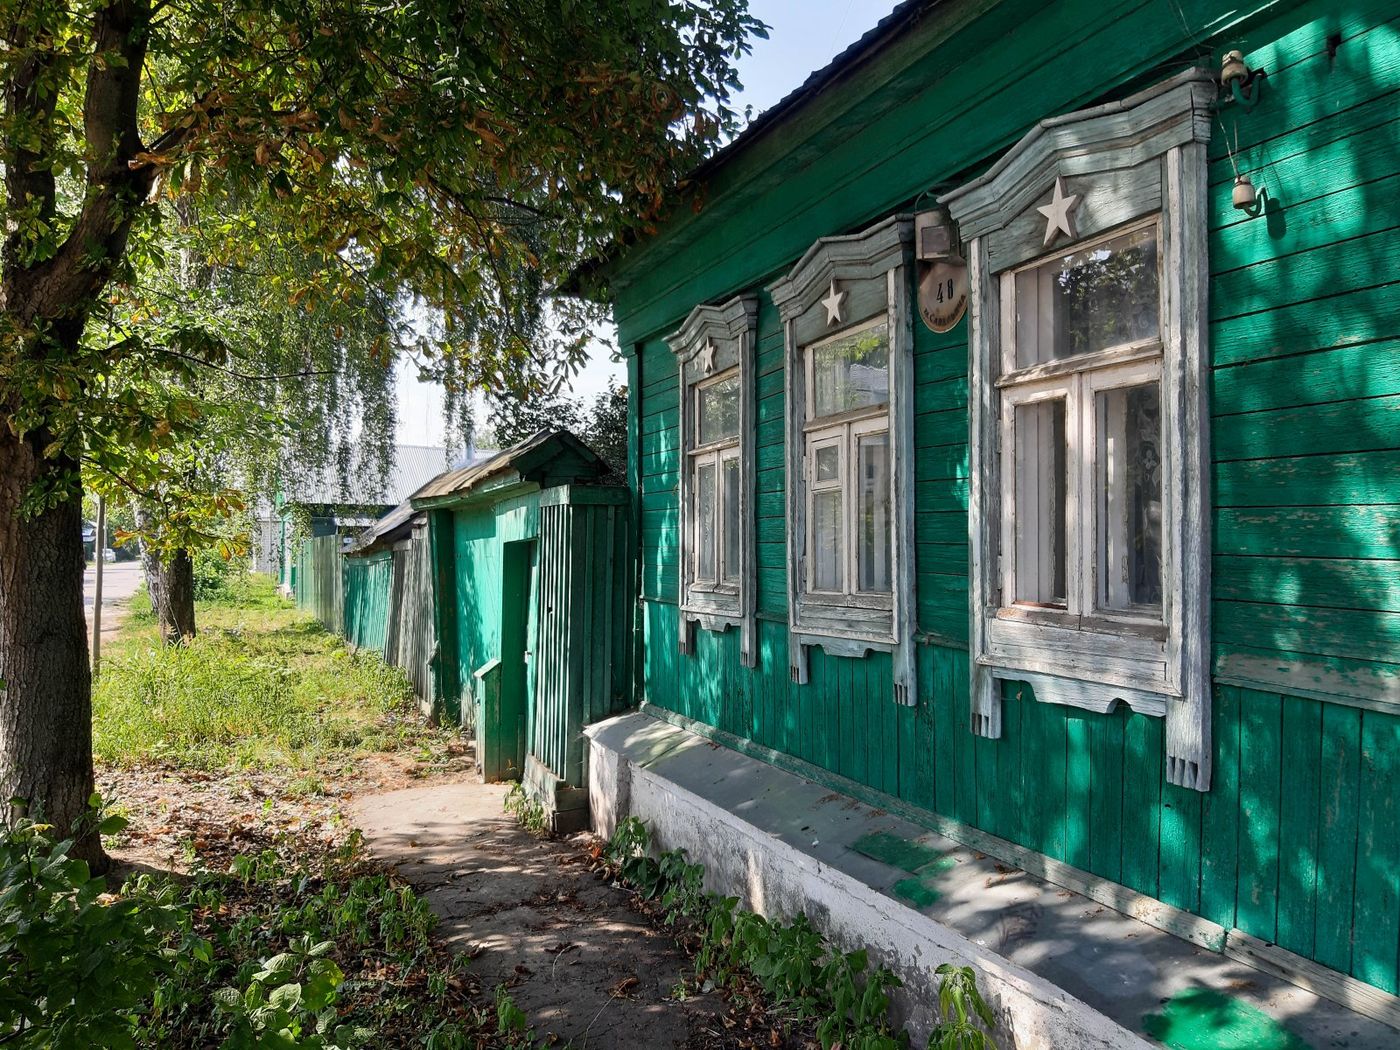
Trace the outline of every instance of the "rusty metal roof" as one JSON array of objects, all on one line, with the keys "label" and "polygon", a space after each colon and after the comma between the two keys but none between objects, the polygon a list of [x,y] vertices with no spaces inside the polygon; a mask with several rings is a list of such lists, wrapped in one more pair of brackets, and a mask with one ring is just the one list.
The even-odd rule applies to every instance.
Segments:
[{"label": "rusty metal roof", "polygon": [[414,492],[411,498],[414,508],[452,498],[468,496],[493,479],[508,480],[507,475],[515,473],[521,481],[542,481],[551,477],[550,466],[560,462],[574,461],[571,468],[566,466],[557,480],[591,480],[604,474],[607,468],[599,456],[569,431],[548,429],[538,431],[522,441],[483,460],[439,475]]}]

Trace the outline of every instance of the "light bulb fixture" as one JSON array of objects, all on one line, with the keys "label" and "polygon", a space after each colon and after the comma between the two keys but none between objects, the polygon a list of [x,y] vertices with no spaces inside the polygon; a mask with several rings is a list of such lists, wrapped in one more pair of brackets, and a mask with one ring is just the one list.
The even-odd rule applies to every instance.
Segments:
[{"label": "light bulb fixture", "polygon": [[1264,69],[1255,70],[1250,68],[1241,50],[1232,50],[1225,53],[1222,57],[1220,80],[1222,86],[1230,91],[1236,102],[1246,109],[1252,109],[1258,101],[1260,93],[1258,82],[1268,75]]}]

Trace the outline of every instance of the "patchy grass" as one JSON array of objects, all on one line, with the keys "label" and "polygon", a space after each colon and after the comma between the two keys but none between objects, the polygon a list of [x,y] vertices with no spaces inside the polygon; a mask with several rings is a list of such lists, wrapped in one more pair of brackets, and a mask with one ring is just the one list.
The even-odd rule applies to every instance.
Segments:
[{"label": "patchy grass", "polygon": [[100,762],[118,767],[156,763],[199,769],[255,768],[321,770],[350,766],[359,755],[424,746],[436,733],[419,719],[407,677],[372,653],[353,653],[313,620],[277,595],[270,578],[249,575],[234,584],[218,602],[197,605],[198,636],[186,646],[162,646],[144,592],[135,599],[119,638],[105,651],[102,675],[94,690],[95,755]]}]

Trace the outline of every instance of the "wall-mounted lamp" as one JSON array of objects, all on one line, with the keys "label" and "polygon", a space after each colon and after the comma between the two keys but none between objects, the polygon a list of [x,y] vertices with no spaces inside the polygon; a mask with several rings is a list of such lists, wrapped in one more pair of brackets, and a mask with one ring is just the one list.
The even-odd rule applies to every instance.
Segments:
[{"label": "wall-mounted lamp", "polygon": [[969,288],[967,266],[962,256],[960,240],[956,226],[944,208],[934,208],[914,214],[915,250],[918,279],[918,303],[921,317],[929,329],[937,333],[947,333],[960,321],[966,311]]},{"label": "wall-mounted lamp", "polygon": [[1223,55],[1220,77],[1221,85],[1230,90],[1235,101],[1246,109],[1252,109],[1259,99],[1260,89],[1258,82],[1268,76],[1264,69],[1254,70],[1249,67],[1241,51],[1231,50]]}]

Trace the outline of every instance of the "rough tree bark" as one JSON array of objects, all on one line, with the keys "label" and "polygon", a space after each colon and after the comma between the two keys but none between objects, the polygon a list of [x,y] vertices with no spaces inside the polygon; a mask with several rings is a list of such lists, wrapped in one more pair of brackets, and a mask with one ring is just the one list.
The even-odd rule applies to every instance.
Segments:
[{"label": "rough tree bark", "polygon": [[[0,818],[11,811],[10,798],[21,798],[20,810],[42,812],[62,836],[76,834],[74,853],[100,870],[107,865],[96,828],[81,824],[93,786],[90,666],[84,617],[79,464],[72,449],[43,457],[54,436],[41,424],[16,437],[10,426],[23,396],[42,421],[45,403],[40,396],[0,383],[0,604]],[[4,354],[55,363],[77,360],[87,321],[125,252],[134,217],[148,197],[155,178],[154,166],[136,161],[142,148],[137,119],[150,16],[150,0],[116,0],[96,7],[91,17],[93,54],[120,55],[123,61],[90,62],[83,105],[83,135],[89,160],[82,206],[55,252],[33,258],[23,228],[10,223],[0,243],[0,327],[5,334]],[[56,116],[55,72],[65,60],[45,37],[28,40],[24,22],[6,28],[6,45],[21,55],[2,84],[4,109],[12,125],[50,130]],[[59,227],[55,167],[42,152],[46,135],[37,133],[0,142],[7,206]],[[67,498],[48,502],[40,514],[25,516],[22,503],[34,484]]]},{"label": "rough tree bark", "polygon": [[[196,633],[194,598],[193,558],[188,550],[180,549],[165,555],[142,544],[142,561],[145,580],[162,639],[166,644],[177,644],[193,638]],[[143,530],[151,527],[150,515],[138,500],[133,502],[134,519]]]},{"label": "rough tree bark", "polygon": [[[84,567],[80,501],[68,500],[34,517],[22,517],[20,503],[41,468],[39,454],[46,441],[42,434],[19,441],[0,426],[0,813],[11,799],[23,800],[17,812],[42,816],[67,834],[85,811],[93,790],[91,684],[82,590]],[[102,870],[106,860],[94,827],[80,834],[72,854]]]}]

